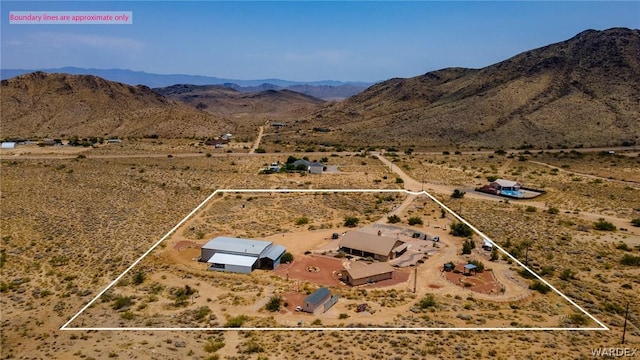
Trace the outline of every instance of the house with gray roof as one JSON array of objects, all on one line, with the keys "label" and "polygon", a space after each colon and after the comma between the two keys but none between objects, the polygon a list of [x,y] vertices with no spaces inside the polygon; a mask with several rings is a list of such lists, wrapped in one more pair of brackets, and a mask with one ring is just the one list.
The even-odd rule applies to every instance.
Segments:
[{"label": "house with gray roof", "polygon": [[211,270],[235,272],[238,273],[250,273],[255,269],[267,269],[272,270],[279,266],[281,257],[286,251],[285,246],[274,244],[268,241],[220,236],[209,241],[202,246],[200,260],[209,263]]}]

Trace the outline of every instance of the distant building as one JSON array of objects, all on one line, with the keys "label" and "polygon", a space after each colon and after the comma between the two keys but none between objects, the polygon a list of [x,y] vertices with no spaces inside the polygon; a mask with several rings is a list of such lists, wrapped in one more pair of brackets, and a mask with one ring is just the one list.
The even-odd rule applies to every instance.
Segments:
[{"label": "distant building", "polygon": [[518,182],[504,179],[497,179],[489,184],[475,190],[487,193],[497,195],[501,195],[509,197],[519,198],[523,197],[521,190],[521,186]]},{"label": "distant building", "polygon": [[324,313],[336,303],[338,299],[338,294],[332,296],[330,290],[323,287],[316,290],[316,291],[305,298],[303,306],[303,311],[314,314],[319,313]]},{"label": "distant building", "polygon": [[294,168],[297,169],[306,168],[305,172],[306,171],[312,174],[322,174],[323,170],[324,170],[324,166],[322,163],[318,162],[311,162],[303,159],[299,159],[294,162],[293,163]]},{"label": "distant building", "polygon": [[364,257],[370,257],[376,260],[385,261],[392,259],[403,254],[407,249],[407,244],[400,240],[392,237],[377,235],[356,231],[352,231],[345,234],[340,241],[339,246],[340,251],[353,255]]},{"label": "distant building", "polygon": [[364,285],[362,284],[373,283],[392,278],[393,269],[387,262],[379,262],[368,265],[365,265],[357,262],[352,265],[362,265],[360,266],[354,266],[351,268],[344,271],[344,281],[353,286]]},{"label": "distant building", "polygon": [[276,245],[269,241],[226,237],[216,237],[201,247],[201,261],[205,261],[211,264],[209,270],[226,271],[240,273],[250,273],[255,269],[274,269],[279,266],[282,255],[286,252],[286,248],[280,245]]}]

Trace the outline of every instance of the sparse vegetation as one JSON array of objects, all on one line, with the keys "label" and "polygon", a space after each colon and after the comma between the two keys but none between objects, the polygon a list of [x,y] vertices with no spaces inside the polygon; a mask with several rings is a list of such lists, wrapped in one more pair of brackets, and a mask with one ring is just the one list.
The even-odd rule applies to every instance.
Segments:
[{"label": "sparse vegetation", "polygon": [[349,227],[355,227],[357,226],[359,222],[359,218],[358,218],[354,216],[346,216],[344,219],[344,226]]},{"label": "sparse vegetation", "polygon": [[270,297],[269,301],[265,307],[268,311],[273,312],[278,312],[280,309],[282,302],[282,297],[278,295],[274,295]]},{"label": "sparse vegetation", "polygon": [[414,225],[423,225],[423,221],[420,217],[416,216],[412,217],[411,216],[408,220],[408,224],[413,226]]},{"label": "sparse vegetation", "polygon": [[451,195],[452,198],[459,199],[463,198],[465,194],[465,192],[458,189],[455,189]]},{"label": "sparse vegetation", "polygon": [[463,223],[459,222],[455,222],[451,224],[451,228],[450,232],[453,236],[462,237],[470,237],[473,233],[472,229],[470,227]]},{"label": "sparse vegetation", "polygon": [[594,225],[594,229],[604,231],[615,231],[616,229],[615,224],[614,226],[611,222],[605,221],[605,220],[601,218]]}]

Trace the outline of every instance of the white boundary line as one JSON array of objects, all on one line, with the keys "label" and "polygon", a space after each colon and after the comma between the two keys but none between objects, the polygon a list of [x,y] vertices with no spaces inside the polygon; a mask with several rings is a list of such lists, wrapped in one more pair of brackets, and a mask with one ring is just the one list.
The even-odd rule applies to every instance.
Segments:
[{"label": "white boundary line", "polygon": [[[561,292],[498,245],[491,239],[426,191],[412,191],[404,189],[223,189],[216,190],[171,229],[133,263],[101,291],[64,324],[59,328],[66,331],[73,330],[138,331],[230,331],[246,330],[291,331],[316,331],[321,330],[354,331],[490,331],[555,331],[559,330],[568,331],[592,331],[611,330],[600,321]],[[203,327],[189,328],[163,328],[127,327],[123,328],[107,327],[69,327],[69,324],[88,308],[100,297],[114,285],[160,244],[165,240],[218,193],[403,193],[411,195],[425,195],[452,215],[461,222],[465,224],[501,251],[572,305],[576,307],[601,327],[589,328],[572,328],[554,327],[532,328],[527,327],[513,328],[464,328],[426,328],[388,327],[367,327],[363,328],[351,327],[334,328],[330,327],[313,327],[309,328],[297,327],[273,328],[207,328]]]}]

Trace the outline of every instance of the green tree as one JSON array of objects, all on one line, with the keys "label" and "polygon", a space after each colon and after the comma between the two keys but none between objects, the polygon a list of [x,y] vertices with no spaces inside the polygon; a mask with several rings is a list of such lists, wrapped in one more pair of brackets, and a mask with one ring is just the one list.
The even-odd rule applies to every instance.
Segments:
[{"label": "green tree", "polygon": [[146,275],[142,270],[138,270],[135,274],[133,280],[134,284],[138,285],[143,283],[146,277]]},{"label": "green tree", "polygon": [[295,220],[295,224],[298,225],[304,225],[309,223],[309,219],[305,216],[298,218]]},{"label": "green tree", "polygon": [[451,224],[451,228],[450,232],[453,236],[462,237],[468,237],[472,235],[473,233],[472,229],[467,225],[463,223],[459,222],[456,222]]},{"label": "green tree", "polygon": [[632,226],[639,227],[640,227],[640,218],[633,218],[631,222]]},{"label": "green tree", "polygon": [[497,261],[499,257],[498,253],[498,249],[496,247],[492,247],[490,258],[490,261]]},{"label": "green tree", "polygon": [[423,220],[419,217],[417,216],[415,216],[408,219],[408,224],[411,225],[421,225],[423,224]]},{"label": "green tree", "polygon": [[388,216],[387,219],[388,223],[392,223],[393,224],[398,223],[402,220],[401,219],[398,215],[393,214],[395,215]]},{"label": "green tree", "polygon": [[290,263],[293,261],[294,257],[290,252],[286,252],[282,255],[281,259],[281,263]]},{"label": "green tree", "polygon": [[269,301],[265,307],[268,311],[272,312],[276,312],[280,310],[281,305],[282,301],[282,297],[278,295],[274,295],[270,297]]},{"label": "green tree", "polygon": [[465,193],[465,192],[458,189],[455,189],[452,194],[451,197],[454,198],[459,199],[464,197]]},{"label": "green tree", "polygon": [[475,242],[473,239],[469,238],[465,240],[463,244],[462,254],[471,254],[472,251],[475,247]]},{"label": "green tree", "polygon": [[349,227],[355,227],[358,225],[359,221],[360,220],[356,217],[352,216],[346,216],[344,219],[344,226]]},{"label": "green tree", "polygon": [[418,305],[421,309],[425,309],[430,307],[434,307],[437,305],[433,294],[428,294],[420,300],[418,304]]}]

